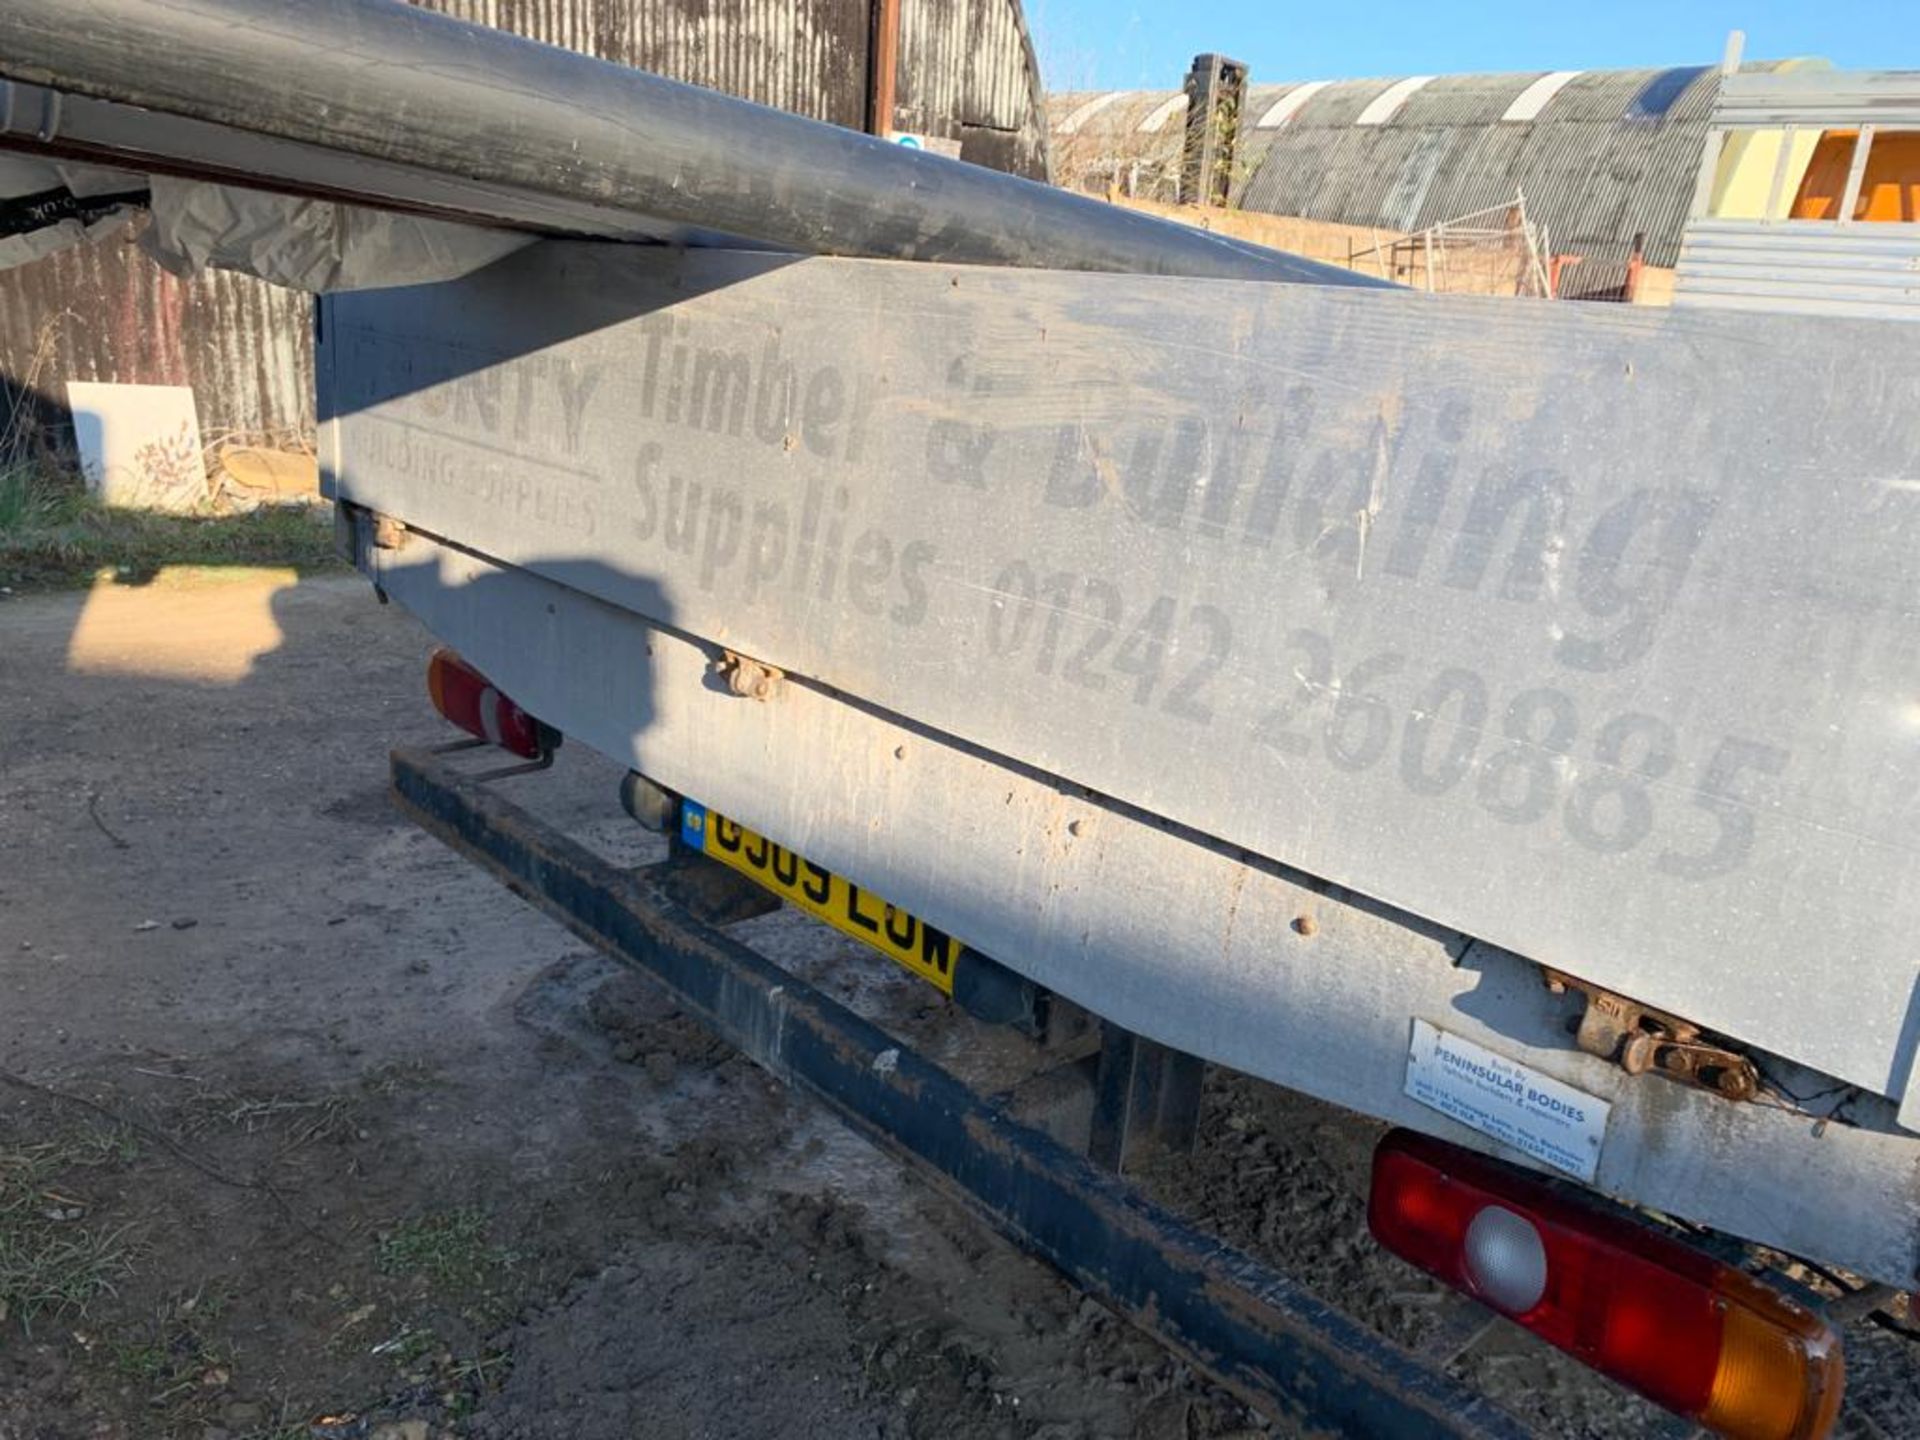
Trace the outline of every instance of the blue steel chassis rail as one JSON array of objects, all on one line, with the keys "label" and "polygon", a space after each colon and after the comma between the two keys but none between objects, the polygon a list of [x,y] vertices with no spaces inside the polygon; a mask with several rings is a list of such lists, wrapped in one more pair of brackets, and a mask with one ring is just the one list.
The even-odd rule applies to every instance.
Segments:
[{"label": "blue steel chassis rail", "polygon": [[1492,1403],[1296,1285],[1146,1200],[1122,1180],[1051,1138],[1012,1119],[951,1075],[695,914],[665,888],[665,866],[636,871],[617,867],[427,751],[394,752],[391,794],[408,817],[613,959],[654,978],[715,1033],[779,1079],[825,1103],[840,1119],[975,1211],[1005,1235],[1259,1408],[1355,1440],[1455,1437],[1459,1440],[1525,1440],[1532,1432]]}]

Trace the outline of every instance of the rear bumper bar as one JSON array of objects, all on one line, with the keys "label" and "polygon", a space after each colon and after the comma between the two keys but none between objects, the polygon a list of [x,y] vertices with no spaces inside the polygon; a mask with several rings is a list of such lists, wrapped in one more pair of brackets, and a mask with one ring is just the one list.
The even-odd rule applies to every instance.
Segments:
[{"label": "rear bumper bar", "polygon": [[600,950],[662,983],[712,1030],[775,1076],[826,1104],[838,1117],[989,1220],[1002,1232],[1264,1410],[1347,1436],[1416,1435],[1475,1440],[1523,1440],[1527,1429],[1479,1396],[1283,1277],[1185,1224],[1054,1140],[1015,1122],[958,1080],[756,952],[703,922],[669,894],[654,874],[618,868],[429,753],[405,750],[392,756],[392,795],[409,817]]}]

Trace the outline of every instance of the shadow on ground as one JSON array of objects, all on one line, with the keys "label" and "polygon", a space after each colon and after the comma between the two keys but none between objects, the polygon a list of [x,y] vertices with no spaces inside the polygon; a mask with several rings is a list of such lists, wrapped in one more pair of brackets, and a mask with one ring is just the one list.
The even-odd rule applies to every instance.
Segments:
[{"label": "shadow on ground", "polygon": [[[769,1436],[1214,1437],[1251,1423],[1237,1404],[1195,1382],[1177,1361],[1012,1252],[703,1033],[646,984],[589,952],[392,812],[384,797],[387,749],[446,738],[421,689],[429,636],[358,580],[240,571],[158,575],[150,585],[0,601],[0,1298],[0,1440],[468,1435],[503,1440]],[[546,818],[637,865],[655,852],[617,808],[613,766],[570,747],[552,774],[516,784]],[[827,984],[858,966],[863,994],[891,992],[828,931],[778,915],[757,923],[756,943]],[[946,1022],[903,977],[894,1004],[922,1029]]]}]

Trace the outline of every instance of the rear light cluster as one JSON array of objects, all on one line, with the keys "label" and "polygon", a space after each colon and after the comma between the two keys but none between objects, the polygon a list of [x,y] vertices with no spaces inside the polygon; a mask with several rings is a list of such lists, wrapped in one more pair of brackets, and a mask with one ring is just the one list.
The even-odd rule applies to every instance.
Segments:
[{"label": "rear light cluster", "polygon": [[446,647],[435,650],[428,665],[428,691],[434,707],[445,719],[471,735],[528,760],[546,760],[561,743],[558,732],[536,719],[498,691],[483,675]]},{"label": "rear light cluster", "polygon": [[1840,1338],[1822,1318],[1768,1286],[1662,1234],[1561,1195],[1517,1169],[1413,1132],[1396,1131],[1376,1151],[1369,1209],[1369,1227],[1386,1248],[1657,1403],[1735,1440],[1821,1440],[1835,1423],[1844,1384]]}]

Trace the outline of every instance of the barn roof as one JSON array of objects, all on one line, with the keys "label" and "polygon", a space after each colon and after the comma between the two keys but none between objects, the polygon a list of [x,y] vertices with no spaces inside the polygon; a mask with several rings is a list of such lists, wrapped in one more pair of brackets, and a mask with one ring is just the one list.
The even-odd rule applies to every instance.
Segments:
[{"label": "barn roof", "polygon": [[[1526,197],[1529,218],[1546,226],[1554,250],[1614,258],[1643,232],[1650,264],[1673,265],[1697,176],[1709,117],[1722,77],[1714,65],[1643,69],[1423,76],[1249,86],[1243,109],[1232,185],[1233,202],[1254,211],[1409,232]],[[1114,183],[1154,198],[1169,198],[1184,135],[1186,102],[1180,91],[1057,94],[1048,101],[1057,175],[1062,183],[1098,190]],[[1768,69],[1825,62],[1787,61],[1748,67]]]}]

